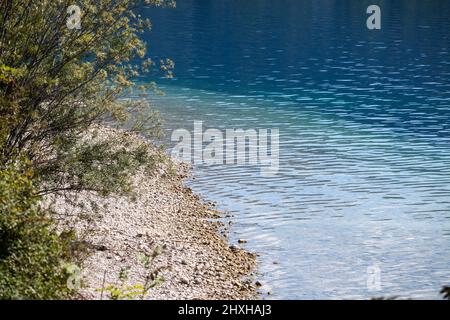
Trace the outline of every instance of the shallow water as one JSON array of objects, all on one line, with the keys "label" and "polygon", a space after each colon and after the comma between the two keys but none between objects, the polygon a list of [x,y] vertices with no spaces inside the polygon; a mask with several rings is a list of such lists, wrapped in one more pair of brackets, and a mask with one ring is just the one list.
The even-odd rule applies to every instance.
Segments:
[{"label": "shallow water", "polygon": [[[148,37],[150,51],[154,56],[174,58],[176,79],[159,82],[168,95],[151,100],[166,118],[168,133],[177,128],[192,129],[193,120],[202,120],[205,128],[231,129],[236,128],[278,128],[280,132],[280,169],[275,177],[262,177],[258,167],[233,165],[197,166],[196,179],[190,183],[195,190],[234,214],[231,238],[249,240],[245,247],[261,254],[259,271],[264,293],[270,290],[272,298],[301,299],[332,298],[365,298],[384,295],[420,298],[438,298],[439,287],[450,282],[450,21],[450,1],[408,1],[382,2],[382,30],[370,31],[365,28],[367,1],[235,1],[179,1],[176,10],[149,10],[144,13],[153,20],[154,30]],[[379,267],[382,289],[374,292],[367,285],[369,267]]]}]

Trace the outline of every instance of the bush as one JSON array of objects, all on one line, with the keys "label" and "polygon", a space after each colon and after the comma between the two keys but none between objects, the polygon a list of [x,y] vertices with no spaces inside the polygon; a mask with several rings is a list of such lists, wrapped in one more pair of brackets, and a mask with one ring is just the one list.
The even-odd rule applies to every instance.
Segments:
[{"label": "bush", "polygon": [[65,251],[65,244],[51,229],[51,221],[48,214],[40,210],[37,205],[38,200],[32,182],[33,172],[22,165],[12,165],[6,168],[0,169],[0,299],[58,299],[67,298],[71,293],[66,284],[68,276],[64,269]]},{"label": "bush", "polygon": [[[144,144],[127,149],[119,148],[121,142],[112,139],[95,146],[81,139],[93,124],[107,123],[111,126],[119,126],[152,138],[161,133],[158,116],[151,111],[145,99],[138,100],[128,98],[131,93],[144,95],[155,84],[151,83],[138,87],[133,80],[143,73],[159,71],[153,61],[145,58],[146,44],[139,38],[140,34],[151,27],[150,21],[141,18],[135,11],[150,5],[154,6],[173,5],[173,0],[81,0],[76,2],[81,9],[81,29],[72,29],[67,26],[71,14],[66,11],[74,2],[70,0],[52,1],[29,1],[26,6],[21,0],[0,1],[0,139],[0,164],[8,164],[13,159],[24,156],[31,160],[31,165],[41,183],[37,186],[41,194],[62,191],[90,190],[105,193],[118,192],[121,186],[128,187],[126,180],[137,167],[150,168],[152,163]],[[159,68],[170,77],[173,65],[170,60],[161,62]]]},{"label": "bush", "polygon": [[[72,0],[33,0],[25,2],[20,0],[0,1],[0,299],[52,299],[68,297],[71,293],[66,284],[67,272],[64,263],[67,244],[52,231],[51,214],[38,207],[39,197],[45,194],[87,190],[104,194],[129,192],[131,178],[137,170],[151,171],[159,160],[149,145],[143,140],[127,146],[126,136],[102,139],[95,136],[100,134],[94,130],[96,124],[105,124],[138,133],[148,138],[157,137],[161,130],[158,115],[151,111],[145,100],[129,99],[130,93],[145,95],[147,89],[156,88],[153,83],[138,87],[132,80],[143,73],[158,70],[154,62],[145,58],[146,44],[139,38],[140,34],[151,27],[150,22],[140,17],[135,11],[146,6],[174,6],[171,0],[81,0],[76,2],[81,9],[81,29],[68,28],[70,13],[67,9],[74,4]],[[160,61],[159,69],[171,77],[172,61]],[[16,161],[27,158],[28,162]]]}]

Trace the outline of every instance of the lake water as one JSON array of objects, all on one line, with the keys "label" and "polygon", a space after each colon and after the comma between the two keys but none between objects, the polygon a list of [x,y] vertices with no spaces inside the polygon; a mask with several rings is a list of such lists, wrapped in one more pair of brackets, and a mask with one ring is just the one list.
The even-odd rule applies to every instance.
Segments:
[{"label": "lake water", "polygon": [[[205,128],[231,129],[236,128],[278,128],[280,132],[280,170],[274,177],[263,177],[258,167],[230,165],[196,166],[196,179],[189,183],[195,191],[218,203],[218,208],[234,213],[231,240],[246,239],[245,248],[259,253],[258,277],[264,285],[261,291],[277,299],[318,299],[365,298],[396,295],[415,298],[439,298],[438,290],[450,280],[450,1],[343,1],[339,0],[283,1],[256,0],[252,1],[224,0],[204,1],[180,0],[175,10],[152,9],[145,11],[154,24],[153,32],[147,36],[152,57],[171,57],[176,62],[175,79],[158,81],[167,96],[152,99],[155,106],[166,117],[168,134],[176,128],[192,129],[193,120],[202,120]],[[366,28],[367,6],[378,3],[382,8],[382,29],[371,31]],[[380,279],[378,287],[368,286],[367,279]]]}]

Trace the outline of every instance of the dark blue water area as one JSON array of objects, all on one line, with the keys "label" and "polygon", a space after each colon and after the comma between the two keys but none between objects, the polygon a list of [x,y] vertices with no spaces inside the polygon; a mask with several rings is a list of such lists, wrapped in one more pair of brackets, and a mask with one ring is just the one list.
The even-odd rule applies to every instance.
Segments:
[{"label": "dark blue water area", "polygon": [[[335,0],[295,1],[179,0],[176,9],[147,9],[141,13],[152,20],[154,31],[146,36],[150,55],[156,59],[169,57],[175,61],[174,80],[156,79],[167,94],[163,97],[152,97],[151,102],[166,117],[168,137],[175,128],[192,129],[193,120],[202,121],[205,128],[230,129],[272,128],[280,130],[280,170],[274,177],[261,176],[259,167],[230,165],[196,165],[196,179],[189,184],[205,197],[218,202],[219,208],[234,213],[231,239],[247,238],[246,248],[259,253],[258,277],[263,281],[262,293],[270,292],[273,298],[301,299],[306,298],[367,298],[384,295],[419,298],[438,298],[439,288],[450,281],[450,1],[356,1]],[[372,4],[380,5],[382,19],[381,30],[367,30],[367,7]],[[378,270],[382,285],[376,290],[367,283],[373,266]],[[154,81],[153,76],[140,81]]]}]

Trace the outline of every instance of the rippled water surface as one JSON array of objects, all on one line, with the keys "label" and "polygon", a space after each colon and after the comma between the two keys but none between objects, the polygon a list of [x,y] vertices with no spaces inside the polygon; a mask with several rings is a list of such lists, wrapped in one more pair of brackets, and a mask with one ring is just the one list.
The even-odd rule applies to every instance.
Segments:
[{"label": "rippled water surface", "polygon": [[[280,171],[275,177],[262,177],[258,167],[230,165],[197,166],[192,188],[207,198],[218,202],[219,208],[234,213],[231,239],[246,238],[245,248],[260,253],[259,275],[264,285],[262,292],[271,292],[273,298],[301,299],[332,298],[365,298],[384,295],[396,295],[418,298],[438,298],[439,288],[450,280],[450,1],[382,1],[382,31],[369,31],[366,27],[366,7],[373,2],[328,0],[302,1],[253,1],[221,0],[207,1],[179,0],[176,10],[150,10],[146,13],[153,21],[154,29],[148,40],[151,53],[156,56],[174,58],[176,79],[159,81],[167,96],[153,99],[154,105],[166,116],[168,133],[177,128],[192,129],[193,120],[202,120],[205,128],[231,129],[236,128],[278,128],[280,132]],[[381,272],[381,291],[369,291],[367,267],[377,266]]]}]

